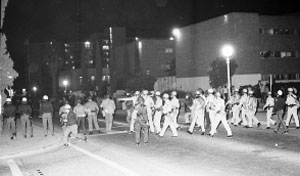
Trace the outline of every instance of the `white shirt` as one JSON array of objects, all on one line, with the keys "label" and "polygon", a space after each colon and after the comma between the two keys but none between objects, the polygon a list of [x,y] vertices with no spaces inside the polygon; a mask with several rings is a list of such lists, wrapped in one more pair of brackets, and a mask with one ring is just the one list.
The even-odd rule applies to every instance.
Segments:
[{"label": "white shirt", "polygon": [[103,109],[105,113],[114,114],[116,108],[115,104],[113,100],[106,98],[108,99],[104,99],[101,104],[100,107],[103,108]]}]

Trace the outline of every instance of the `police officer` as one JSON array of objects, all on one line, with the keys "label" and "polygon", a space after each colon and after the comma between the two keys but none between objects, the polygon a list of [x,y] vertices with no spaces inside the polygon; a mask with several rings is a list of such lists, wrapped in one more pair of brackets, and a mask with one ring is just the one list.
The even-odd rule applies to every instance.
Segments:
[{"label": "police officer", "polygon": [[42,101],[40,107],[40,112],[43,123],[44,132],[44,136],[47,137],[48,133],[48,129],[49,131],[49,132],[52,136],[54,135],[53,120],[52,122],[54,108],[53,107],[52,103],[49,101],[49,97],[46,95],[44,95],[42,99]]},{"label": "police officer", "polygon": [[12,99],[11,98],[7,98],[6,100],[6,104],[4,106],[3,114],[7,119],[7,124],[9,131],[11,141],[12,140],[16,138],[16,132],[15,119],[17,111],[16,105],[15,107],[12,103]]},{"label": "police officer", "polygon": [[144,104],[146,105],[147,109],[148,117],[148,121],[150,129],[150,132],[153,133],[154,133],[155,129],[154,131],[153,117],[153,113],[154,105],[153,99],[147,94],[149,94],[148,90],[143,90],[142,96],[144,99]]},{"label": "police officer", "polygon": [[207,91],[208,94],[206,98],[206,110],[208,113],[210,124],[211,130],[214,125],[215,121],[215,109],[214,105],[215,97],[213,94],[214,90],[213,92],[213,89],[209,88]]},{"label": "police officer", "polygon": [[18,107],[18,111],[20,115],[24,138],[27,138],[27,131],[29,134],[28,136],[33,137],[33,129],[31,120],[32,116],[31,117],[32,111],[32,109],[30,105],[28,104],[27,99],[28,98],[24,97],[22,99],[22,104]]},{"label": "police officer", "polygon": [[164,95],[163,93],[163,105],[162,110],[163,108],[163,114],[165,118],[164,119],[163,127],[159,135],[161,137],[163,137],[165,132],[170,125],[170,127],[173,135],[171,136],[173,137],[177,137],[178,135],[175,123],[174,114],[172,104],[170,100],[169,101],[169,96],[166,92]]},{"label": "police officer", "polygon": [[300,128],[299,125],[299,118],[297,114],[297,103],[299,103],[297,99],[297,97],[294,93],[293,95],[293,88],[288,88],[288,93],[287,98],[285,104],[286,102],[287,108],[287,112],[286,127],[288,128],[292,117],[292,115],[294,119],[296,124],[296,129],[299,129]]},{"label": "police officer", "polygon": [[233,118],[232,116],[231,123],[235,126],[236,126],[242,121],[239,116],[240,116],[240,105],[239,107],[240,99],[239,90],[237,89],[234,90],[234,95],[232,95],[230,100],[229,100],[232,106]]},{"label": "police officer", "polygon": [[161,97],[160,98],[161,93],[159,91],[155,91],[155,94],[153,98],[155,100],[153,100],[155,104],[154,105],[154,125],[156,132],[157,136],[160,132],[161,130],[160,121],[161,123],[162,111],[162,102],[163,104]]},{"label": "police officer", "polygon": [[215,95],[216,97],[213,103],[214,103],[215,113],[215,122],[209,134],[212,138],[213,136],[216,132],[217,127],[220,122],[221,121],[224,127],[227,132],[227,137],[231,138],[232,136],[232,132],[228,123],[226,119],[225,105],[225,101],[221,98],[221,93],[217,91]]},{"label": "police officer", "polygon": [[84,132],[84,134],[86,134],[86,130],[85,123],[86,119],[87,109],[84,105],[81,104],[81,100],[79,99],[78,98],[76,106],[74,108],[74,113],[76,114],[78,125],[77,123],[78,127],[78,132],[80,131],[79,129],[81,125]]},{"label": "police officer", "polygon": [[97,115],[99,111],[99,108],[96,102],[92,100],[92,98],[90,95],[88,98],[88,102],[84,105],[87,107],[88,111],[88,118],[89,134],[92,135],[93,133],[93,123],[95,127],[97,132],[100,133],[100,130],[97,118]]},{"label": "police officer", "polygon": [[246,105],[247,111],[247,116],[249,121],[248,122],[248,128],[253,128],[253,123],[256,123],[257,125],[258,128],[259,126],[260,128],[261,124],[258,120],[255,115],[257,108],[258,102],[257,98],[252,94],[254,93],[253,90],[249,90],[249,95],[247,99]]},{"label": "police officer", "polygon": [[248,93],[247,89],[243,89],[243,94],[240,99],[240,103],[239,104],[241,111],[242,124],[246,129],[248,126],[248,124],[246,119],[247,109],[247,104],[248,96],[247,92]]},{"label": "police officer", "polygon": [[266,100],[266,104],[263,107],[263,109],[267,111],[266,113],[267,123],[267,128],[265,129],[270,129],[270,124],[274,125],[275,123],[275,121],[271,119],[273,113],[274,105],[275,102],[271,92],[268,92],[268,96]]},{"label": "police officer", "polygon": [[73,137],[81,139],[87,142],[87,136],[78,133],[78,128],[76,115],[72,110],[70,106],[69,108],[66,104],[65,112],[66,118],[62,121],[64,121],[64,124],[65,128],[63,132],[63,137],[64,145],[67,146],[68,146],[68,142],[70,137]]},{"label": "police officer", "polygon": [[177,97],[177,93],[176,91],[172,91],[171,94],[171,100],[170,102],[172,107],[172,111],[171,115],[174,120],[173,119],[176,129],[180,128],[179,123],[178,125],[178,121],[177,117],[178,119],[180,105],[179,101]]},{"label": "police officer", "polygon": [[110,97],[111,96],[107,94],[105,97],[105,98],[102,102],[100,106],[103,110],[105,118],[106,124],[106,132],[110,132],[112,127],[113,120],[113,116],[115,112],[116,106],[114,102]]},{"label": "police officer", "polygon": [[149,135],[148,115],[147,111],[148,109],[144,103],[144,98],[140,96],[140,97],[137,98],[137,103],[135,107],[135,109],[137,112],[137,114],[135,124],[135,133],[136,133],[135,137],[136,141],[136,145],[139,146],[141,141],[141,136],[143,132],[144,136],[144,144],[146,144],[148,143]]},{"label": "police officer", "polygon": [[192,111],[191,111],[193,115],[192,114],[193,119],[189,129],[187,132],[190,134],[192,134],[194,129],[194,127],[197,121],[198,121],[199,125],[201,128],[201,135],[204,135],[205,133],[204,118],[205,104],[205,100],[201,95],[201,91],[197,90],[195,93],[195,99],[193,101]]}]

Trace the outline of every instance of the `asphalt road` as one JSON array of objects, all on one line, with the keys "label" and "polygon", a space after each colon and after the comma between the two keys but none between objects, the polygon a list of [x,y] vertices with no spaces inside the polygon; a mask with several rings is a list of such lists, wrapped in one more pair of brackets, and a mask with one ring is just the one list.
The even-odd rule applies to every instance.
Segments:
[{"label": "asphalt road", "polygon": [[[72,138],[73,145],[66,147],[62,146],[55,150],[42,153],[37,155],[14,159],[15,163],[19,166],[23,175],[34,176],[38,175],[55,176],[76,176],[89,175],[112,176],[134,175],[149,176],[165,176],[169,175],[204,176],[243,176],[257,175],[266,176],[295,176],[300,174],[300,136],[291,133],[287,135],[279,134],[275,134],[270,130],[266,130],[262,128],[246,129],[239,127],[232,127],[234,137],[227,140],[225,131],[221,125],[216,136],[212,138],[208,136],[201,136],[199,132],[195,131],[193,135],[186,133],[187,128],[183,128],[179,133],[179,137],[175,138],[171,137],[171,132],[168,130],[163,138],[157,138],[154,134],[150,134],[150,143],[139,147],[135,146],[135,141],[134,134],[127,134],[128,127],[121,124],[115,123],[113,127],[113,133],[90,136],[87,143]],[[10,172],[1,172],[5,175],[10,175]],[[100,122],[100,127],[104,128],[104,123]],[[1,168],[7,171],[9,168]]]}]

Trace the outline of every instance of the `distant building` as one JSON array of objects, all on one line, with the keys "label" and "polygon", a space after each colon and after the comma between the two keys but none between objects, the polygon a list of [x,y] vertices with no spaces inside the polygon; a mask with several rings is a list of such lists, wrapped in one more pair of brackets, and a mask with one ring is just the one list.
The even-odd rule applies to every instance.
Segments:
[{"label": "distant building", "polygon": [[221,47],[225,44],[231,44],[234,48],[234,53],[233,58],[237,61],[238,67],[232,79],[232,84],[237,87],[244,85],[252,85],[257,84],[258,80],[278,82],[300,82],[300,16],[266,16],[255,13],[231,13],[185,27],[180,28],[180,32],[176,39],[175,49],[176,51],[176,85],[178,89],[187,90],[194,90],[198,88],[208,89],[209,85],[209,81],[208,72],[211,68],[211,62],[215,59],[221,56]]}]

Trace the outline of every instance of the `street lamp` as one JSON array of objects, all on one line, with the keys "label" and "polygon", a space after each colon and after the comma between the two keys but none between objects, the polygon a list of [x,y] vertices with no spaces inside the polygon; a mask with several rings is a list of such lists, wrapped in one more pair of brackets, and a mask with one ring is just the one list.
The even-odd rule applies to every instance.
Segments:
[{"label": "street lamp", "polygon": [[33,86],[32,90],[34,91],[35,99],[36,97],[37,87],[35,86]]},{"label": "street lamp", "polygon": [[65,88],[64,93],[65,91],[65,95],[67,92],[67,87],[69,83],[67,80],[63,80],[63,84]]},{"label": "street lamp", "polygon": [[172,31],[173,36],[177,39],[179,39],[181,35],[180,29],[176,28],[175,27]]},{"label": "street lamp", "polygon": [[225,57],[227,66],[227,78],[228,86],[227,84],[228,90],[228,100],[230,99],[231,95],[231,86],[230,71],[230,57],[232,56],[233,52],[233,47],[230,45],[224,45],[222,48],[222,55]]}]

